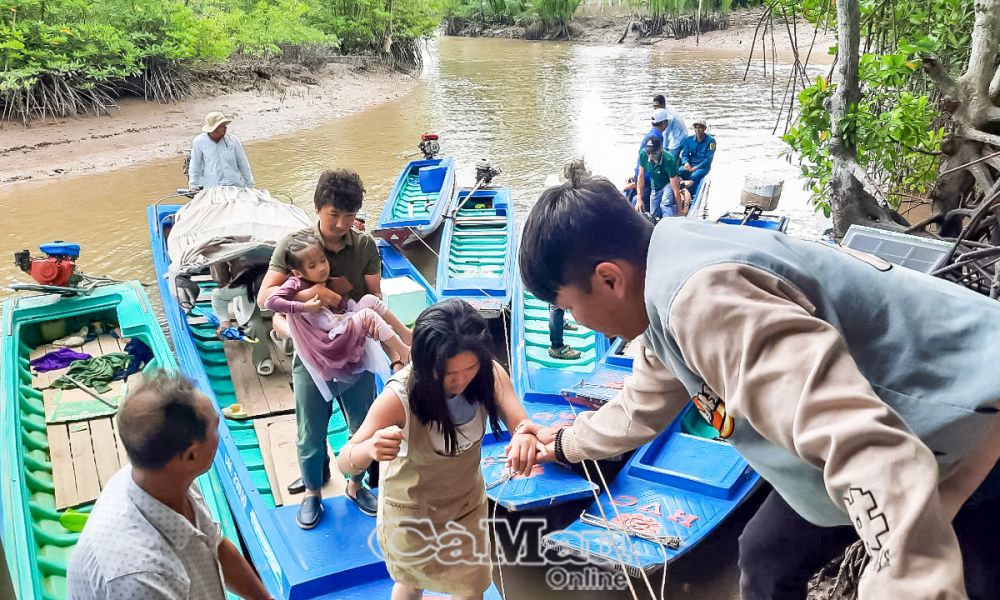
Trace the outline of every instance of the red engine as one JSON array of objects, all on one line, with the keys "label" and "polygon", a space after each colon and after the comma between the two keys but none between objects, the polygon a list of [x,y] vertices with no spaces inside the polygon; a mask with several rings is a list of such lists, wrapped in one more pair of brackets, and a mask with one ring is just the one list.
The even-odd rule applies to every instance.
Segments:
[{"label": "red engine", "polygon": [[15,265],[23,271],[27,273],[37,282],[42,285],[66,287],[78,285],[80,278],[76,271],[76,260],[79,255],[79,245],[62,242],[53,242],[39,246],[46,256],[42,257],[31,257],[29,251],[25,250],[15,253]]},{"label": "red engine", "polygon": [[424,158],[427,160],[433,159],[441,150],[440,146],[439,137],[437,134],[429,133],[423,133],[420,138],[419,150],[424,154]]}]

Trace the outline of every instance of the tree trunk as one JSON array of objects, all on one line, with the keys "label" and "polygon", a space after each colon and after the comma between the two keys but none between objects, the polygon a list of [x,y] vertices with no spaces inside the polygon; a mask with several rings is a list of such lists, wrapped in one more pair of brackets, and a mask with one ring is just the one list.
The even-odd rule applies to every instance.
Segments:
[{"label": "tree trunk", "polygon": [[883,205],[867,190],[859,175],[865,176],[857,161],[857,150],[854,141],[846,136],[843,125],[850,121],[846,118],[861,99],[859,80],[860,15],[858,0],[840,0],[836,3],[838,27],[838,55],[834,75],[835,88],[830,99],[830,112],[832,141],[830,151],[833,164],[830,183],[830,202],[833,224],[833,233],[836,239],[842,239],[852,223],[901,230],[906,223],[894,210]]},{"label": "tree trunk", "polygon": [[1000,91],[1000,69],[996,69],[997,54],[1000,43],[1000,0],[977,0],[975,4],[975,19],[968,68],[959,78],[953,79],[935,58],[928,56],[923,57],[923,67],[941,92],[943,110],[948,116],[947,128],[950,135],[942,145],[943,158],[939,176],[931,192],[932,210],[947,227],[948,231],[942,230],[942,235],[955,235],[955,229],[962,222],[947,217],[948,212],[976,205],[996,192],[998,164],[994,156],[1000,146],[1000,137],[995,133],[1000,123],[1000,110],[995,103]]}]

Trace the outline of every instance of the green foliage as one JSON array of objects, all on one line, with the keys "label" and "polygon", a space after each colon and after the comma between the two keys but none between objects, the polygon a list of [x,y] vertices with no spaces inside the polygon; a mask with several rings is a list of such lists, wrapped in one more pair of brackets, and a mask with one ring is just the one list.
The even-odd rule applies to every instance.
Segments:
[{"label": "green foliage", "polygon": [[333,44],[337,43],[337,37],[322,30],[307,22],[310,6],[300,0],[278,0],[271,2],[258,0],[247,13],[238,7],[228,12],[220,11],[216,13],[225,37],[230,41],[234,50],[251,55],[258,55],[264,53],[279,53],[279,45]]},{"label": "green foliage", "polygon": [[[676,17],[695,14],[699,4],[699,0],[632,0],[633,6],[655,17],[663,16]],[[702,13],[720,12],[724,14],[729,12],[734,3],[733,0],[702,0]],[[756,3],[754,2],[743,2],[739,5],[745,6]]]},{"label": "green foliage", "polygon": [[[862,43],[859,70],[862,99],[840,125],[847,142],[856,146],[858,162],[880,186],[894,208],[907,195],[925,196],[937,175],[940,145],[945,135],[941,116],[935,104],[935,90],[920,67],[920,57],[928,55],[937,56],[952,73],[961,70],[969,54],[974,16],[971,0],[929,0],[925,2],[906,2],[902,0],[861,0]],[[831,127],[828,103],[833,87],[822,77],[798,94],[799,116],[784,138],[798,159],[815,207],[829,216],[828,194],[832,163],[830,156]],[[793,0],[798,14],[804,14],[810,21],[836,27],[835,16],[830,0]]]},{"label": "green foliage", "polygon": [[531,0],[531,5],[539,19],[547,23],[553,23],[565,26],[570,21],[580,4],[582,0]]},{"label": "green foliage", "polygon": [[565,26],[571,20],[583,0],[444,0],[442,8],[444,17],[448,19],[457,19],[469,21],[477,21],[485,24],[496,25],[515,24],[530,21],[540,21],[555,25]]},{"label": "green foliage", "polygon": [[[198,63],[218,63],[237,53],[249,55],[280,54],[282,46],[323,45],[335,48],[342,39],[342,51],[362,53],[387,51],[386,43],[413,40],[431,34],[440,20],[442,0],[202,0],[195,2],[188,0],[0,0],[0,118],[31,118],[52,112],[69,115],[83,109],[105,109],[114,96],[133,90],[160,99],[158,92],[177,89],[177,85],[135,85],[128,82],[153,77],[178,77],[182,66]],[[70,99],[49,106],[49,96],[68,94]],[[83,93],[89,90],[102,90],[100,97]]]},{"label": "green foliage", "polygon": [[314,0],[308,19],[316,28],[340,38],[342,50],[346,53],[362,53],[381,49],[387,38],[396,41],[414,40],[432,34],[440,21],[441,13],[440,3],[434,0]]}]

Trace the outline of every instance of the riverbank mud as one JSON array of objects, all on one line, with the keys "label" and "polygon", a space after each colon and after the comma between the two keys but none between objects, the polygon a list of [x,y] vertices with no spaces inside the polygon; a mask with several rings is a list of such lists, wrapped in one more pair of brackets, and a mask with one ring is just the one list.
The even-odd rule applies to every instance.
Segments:
[{"label": "riverbank mud", "polygon": [[407,94],[417,84],[418,76],[395,72],[361,69],[345,64],[330,64],[315,73],[315,84],[292,81],[276,82],[266,91],[247,85],[215,88],[218,93],[169,104],[159,104],[137,99],[126,99],[110,115],[69,118],[54,118],[35,122],[26,127],[15,123],[4,123],[0,129],[0,184],[17,181],[44,180],[67,175],[105,172],[152,160],[177,156],[179,169],[194,137],[199,134],[205,114],[217,110],[239,115],[229,130],[245,142],[272,137],[314,127],[327,120],[356,113]]}]

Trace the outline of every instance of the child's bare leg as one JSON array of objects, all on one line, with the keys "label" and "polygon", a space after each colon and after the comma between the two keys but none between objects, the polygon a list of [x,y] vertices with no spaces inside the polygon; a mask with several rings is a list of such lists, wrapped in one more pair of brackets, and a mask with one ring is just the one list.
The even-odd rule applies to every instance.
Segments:
[{"label": "child's bare leg", "polygon": [[380,342],[390,350],[386,354],[397,355],[393,360],[397,360],[405,364],[410,361],[410,349],[394,331],[388,323],[373,308],[363,308],[355,313],[367,334]]},{"label": "child's bare leg", "polygon": [[410,363],[410,349],[395,333],[390,339],[383,341],[383,345],[389,348],[390,359],[394,353],[396,357],[393,361],[397,360],[405,364]]},{"label": "child's bare leg", "polygon": [[397,361],[403,363],[399,354],[392,350],[386,343],[382,342],[381,345],[384,351],[388,357],[391,364],[395,364]]},{"label": "child's bare leg", "polygon": [[391,312],[383,301],[373,295],[365,295],[358,302],[358,308],[369,308],[375,311],[385,321],[407,346],[412,345],[412,331],[407,327]]},{"label": "child's bare leg", "polygon": [[408,346],[412,345],[412,331],[401,322],[387,307],[385,311],[381,316],[392,328],[395,333],[399,336],[403,343]]}]

